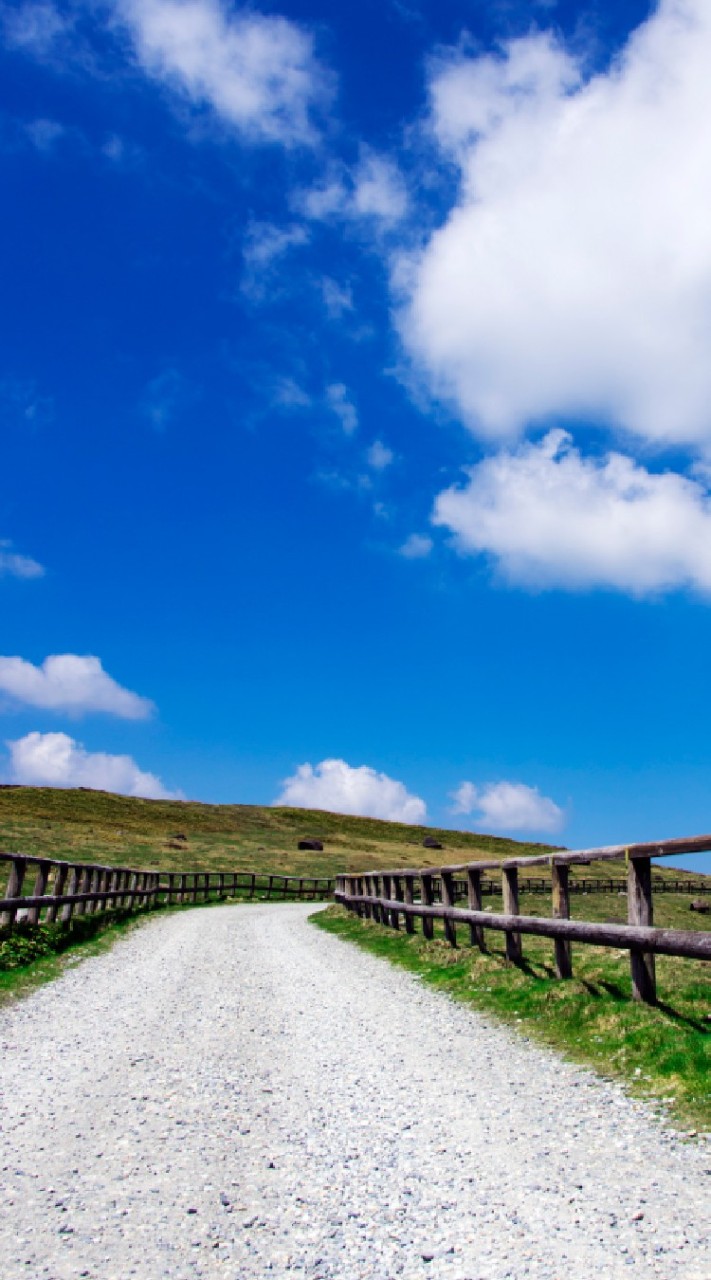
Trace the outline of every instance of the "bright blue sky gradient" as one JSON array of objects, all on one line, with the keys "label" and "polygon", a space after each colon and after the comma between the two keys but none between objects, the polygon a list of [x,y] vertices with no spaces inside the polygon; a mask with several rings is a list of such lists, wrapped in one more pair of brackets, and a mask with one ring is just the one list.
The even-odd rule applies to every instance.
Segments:
[{"label": "bright blue sky gradient", "polygon": [[[0,512],[3,627],[2,652],[38,665],[50,654],[97,655],[113,680],[157,704],[147,720],[28,703],[6,686],[1,737],[13,743],[32,733],[65,733],[89,751],[129,756],[168,790],[206,801],[271,803],[300,764],[334,758],[385,773],[427,804],[428,821],[485,829],[484,808],[453,818],[449,794],[466,779],[481,790],[505,780],[536,790],[564,811],[554,838],[570,846],[653,838],[708,830],[711,592],[702,549],[687,565],[681,531],[678,574],[648,585],[646,544],[633,552],[622,584],[608,567],[576,579],[576,569],[507,570],[501,549],[467,550],[454,527],[430,523],[437,495],[466,481],[462,468],[514,452],[561,426],[592,467],[616,449],[651,474],[687,477],[678,511],[705,500],[711,421],[656,431],[624,418],[622,399],[643,399],[643,370],[632,389],[610,390],[608,412],[566,411],[557,392],[507,434],[487,427],[452,383],[446,391],[398,319],[416,287],[394,280],[405,254],[426,255],[434,228],[447,226],[461,195],[459,163],[432,134],[427,92],[442,62],[506,57],[507,41],[549,31],[589,77],[615,77],[615,59],[650,10],[646,4],[284,4],[259,6],[314,42],[312,139],[263,138],[259,120],[240,130],[214,97],[182,88],[165,52],[160,75],[142,54],[138,32],[162,0],[101,5],[16,4],[3,8],[1,151],[3,164],[0,419],[4,441]],[[386,212],[359,212],[354,191],[373,160],[387,167]],[[305,191],[340,182],[342,205],[319,220],[307,215]],[[546,839],[546,825],[503,822],[500,829]],[[46,573],[22,576],[10,555],[33,557]],[[532,519],[513,493],[505,527]],[[628,196],[612,187],[596,191],[606,210]],[[671,288],[660,301],[660,333],[676,303]],[[8,748],[1,767],[7,781],[21,776]],[[706,507],[688,537],[711,530]],[[191,10],[219,15],[216,4],[195,0]],[[512,337],[511,388],[521,375]],[[235,22],[242,11],[226,5],[222,21]],[[506,372],[506,335],[495,352]],[[666,246],[650,247],[649,272]]]}]

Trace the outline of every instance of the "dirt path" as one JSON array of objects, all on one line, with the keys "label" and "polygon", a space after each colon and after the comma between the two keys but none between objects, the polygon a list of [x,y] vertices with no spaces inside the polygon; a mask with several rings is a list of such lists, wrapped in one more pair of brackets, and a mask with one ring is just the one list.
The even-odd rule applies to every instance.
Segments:
[{"label": "dirt path", "polygon": [[307,924],[310,905],[255,906],[190,911],[159,918],[2,1014],[3,1213],[0,1217],[0,1274],[4,1280],[112,1280],[209,1277],[249,1280],[298,1276],[318,1280],[525,1280],[615,1280],[619,1277],[707,1280],[711,1277],[711,1144],[683,1143],[619,1090],[417,984],[415,979]]}]

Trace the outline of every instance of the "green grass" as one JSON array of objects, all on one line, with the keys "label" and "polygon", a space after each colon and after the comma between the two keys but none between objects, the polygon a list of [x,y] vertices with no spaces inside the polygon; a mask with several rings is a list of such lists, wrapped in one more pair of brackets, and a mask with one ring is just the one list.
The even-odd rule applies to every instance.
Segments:
[{"label": "green grass", "polygon": [[[711,1130],[711,987],[709,967],[702,962],[657,956],[659,1005],[653,1008],[631,1000],[628,952],[583,946],[573,948],[574,979],[562,982],[553,975],[551,941],[523,936],[525,963],[521,968],[506,963],[502,934],[486,931],[488,955],[463,944],[452,950],[439,934],[441,924],[437,923],[435,939],[426,942],[419,931],[411,936],[358,918],[335,906],[313,917],[314,924],[420,975],[429,985],[513,1025],[522,1032],[605,1074],[622,1079],[631,1091],[656,1101],[676,1124]],[[669,895],[655,895],[655,922],[661,926],[691,928],[705,924],[688,911],[688,899]],[[573,899],[573,914],[582,919],[624,919],[624,909],[614,910],[617,898],[587,895]],[[542,900],[523,896],[521,907],[523,914],[541,914]],[[458,927],[458,942],[465,944],[469,931]],[[501,901],[494,898],[485,902],[499,911]]]},{"label": "green grass", "polygon": [[[134,866],[147,869],[222,871],[243,870],[314,876],[332,876],[339,872],[410,866],[414,867],[540,853],[553,846],[520,842],[490,835],[415,826],[310,810],[240,805],[209,805],[190,802],[142,800],[96,791],[0,786],[0,850],[72,861]],[[572,878],[588,876],[625,877],[623,864],[606,863],[573,869]],[[324,852],[298,852],[297,841],[308,836],[321,837]],[[433,835],[445,846],[442,852],[423,849],[424,835]],[[654,876],[680,874],[657,865]],[[187,837],[186,841],[175,841],[177,833]],[[0,865],[0,886],[5,882]]]},{"label": "green grass", "polygon": [[[420,827],[309,810],[239,805],[208,805],[189,802],[144,800],[95,791],[0,786],[0,850],[74,861],[90,861],[152,869],[223,871],[251,870],[300,875],[331,876],[340,871],[396,865],[426,866],[444,857],[454,861],[482,857],[502,858],[516,853],[539,852],[546,846],[525,844],[498,837]],[[312,835],[324,841],[323,853],[297,851],[297,841]],[[426,851],[421,840],[430,833],[444,844],[446,853]],[[173,839],[177,833],[188,837],[184,842]]]}]

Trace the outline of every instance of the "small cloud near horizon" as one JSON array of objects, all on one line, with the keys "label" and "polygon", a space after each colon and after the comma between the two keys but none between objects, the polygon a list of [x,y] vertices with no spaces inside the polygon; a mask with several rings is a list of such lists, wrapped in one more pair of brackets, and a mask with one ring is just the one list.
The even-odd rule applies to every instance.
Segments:
[{"label": "small cloud near horizon", "polygon": [[131,756],[88,751],[78,742],[63,732],[45,733],[34,731],[19,739],[9,741],[11,779],[15,784],[64,788],[82,787],[149,799],[183,799],[181,793],[169,791],[157,776],[140,769]]},{"label": "small cloud near horizon", "polygon": [[475,820],[487,829],[506,831],[530,831],[538,833],[556,833],[564,826],[565,812],[550,798],[542,795],[537,788],[518,782],[503,781],[477,786],[470,781],[463,781],[450,796],[454,803],[450,811],[453,815],[466,815],[475,814]]},{"label": "small cloud near horizon", "polygon": [[416,825],[424,822],[427,815],[425,802],[419,797],[409,792],[404,784],[368,766],[351,766],[341,759],[326,759],[313,766],[309,763],[300,764],[295,774],[283,781],[280,795],[272,802],[273,806],[281,806],[318,809],[355,816],[370,817]]}]

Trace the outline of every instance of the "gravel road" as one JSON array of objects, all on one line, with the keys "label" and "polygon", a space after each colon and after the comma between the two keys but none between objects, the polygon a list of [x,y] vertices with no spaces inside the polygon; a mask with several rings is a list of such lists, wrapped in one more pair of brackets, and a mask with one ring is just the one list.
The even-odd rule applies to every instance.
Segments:
[{"label": "gravel road", "polygon": [[430,990],[406,974],[307,924],[313,905],[230,906],[157,917],[104,953],[70,969],[64,977],[2,1013],[2,1202],[0,1254],[1,1280],[92,1280],[307,1277],[311,1280],[525,1280],[615,1280],[619,1277],[707,1280],[711,1277],[711,1142],[683,1142],[618,1089]]}]

